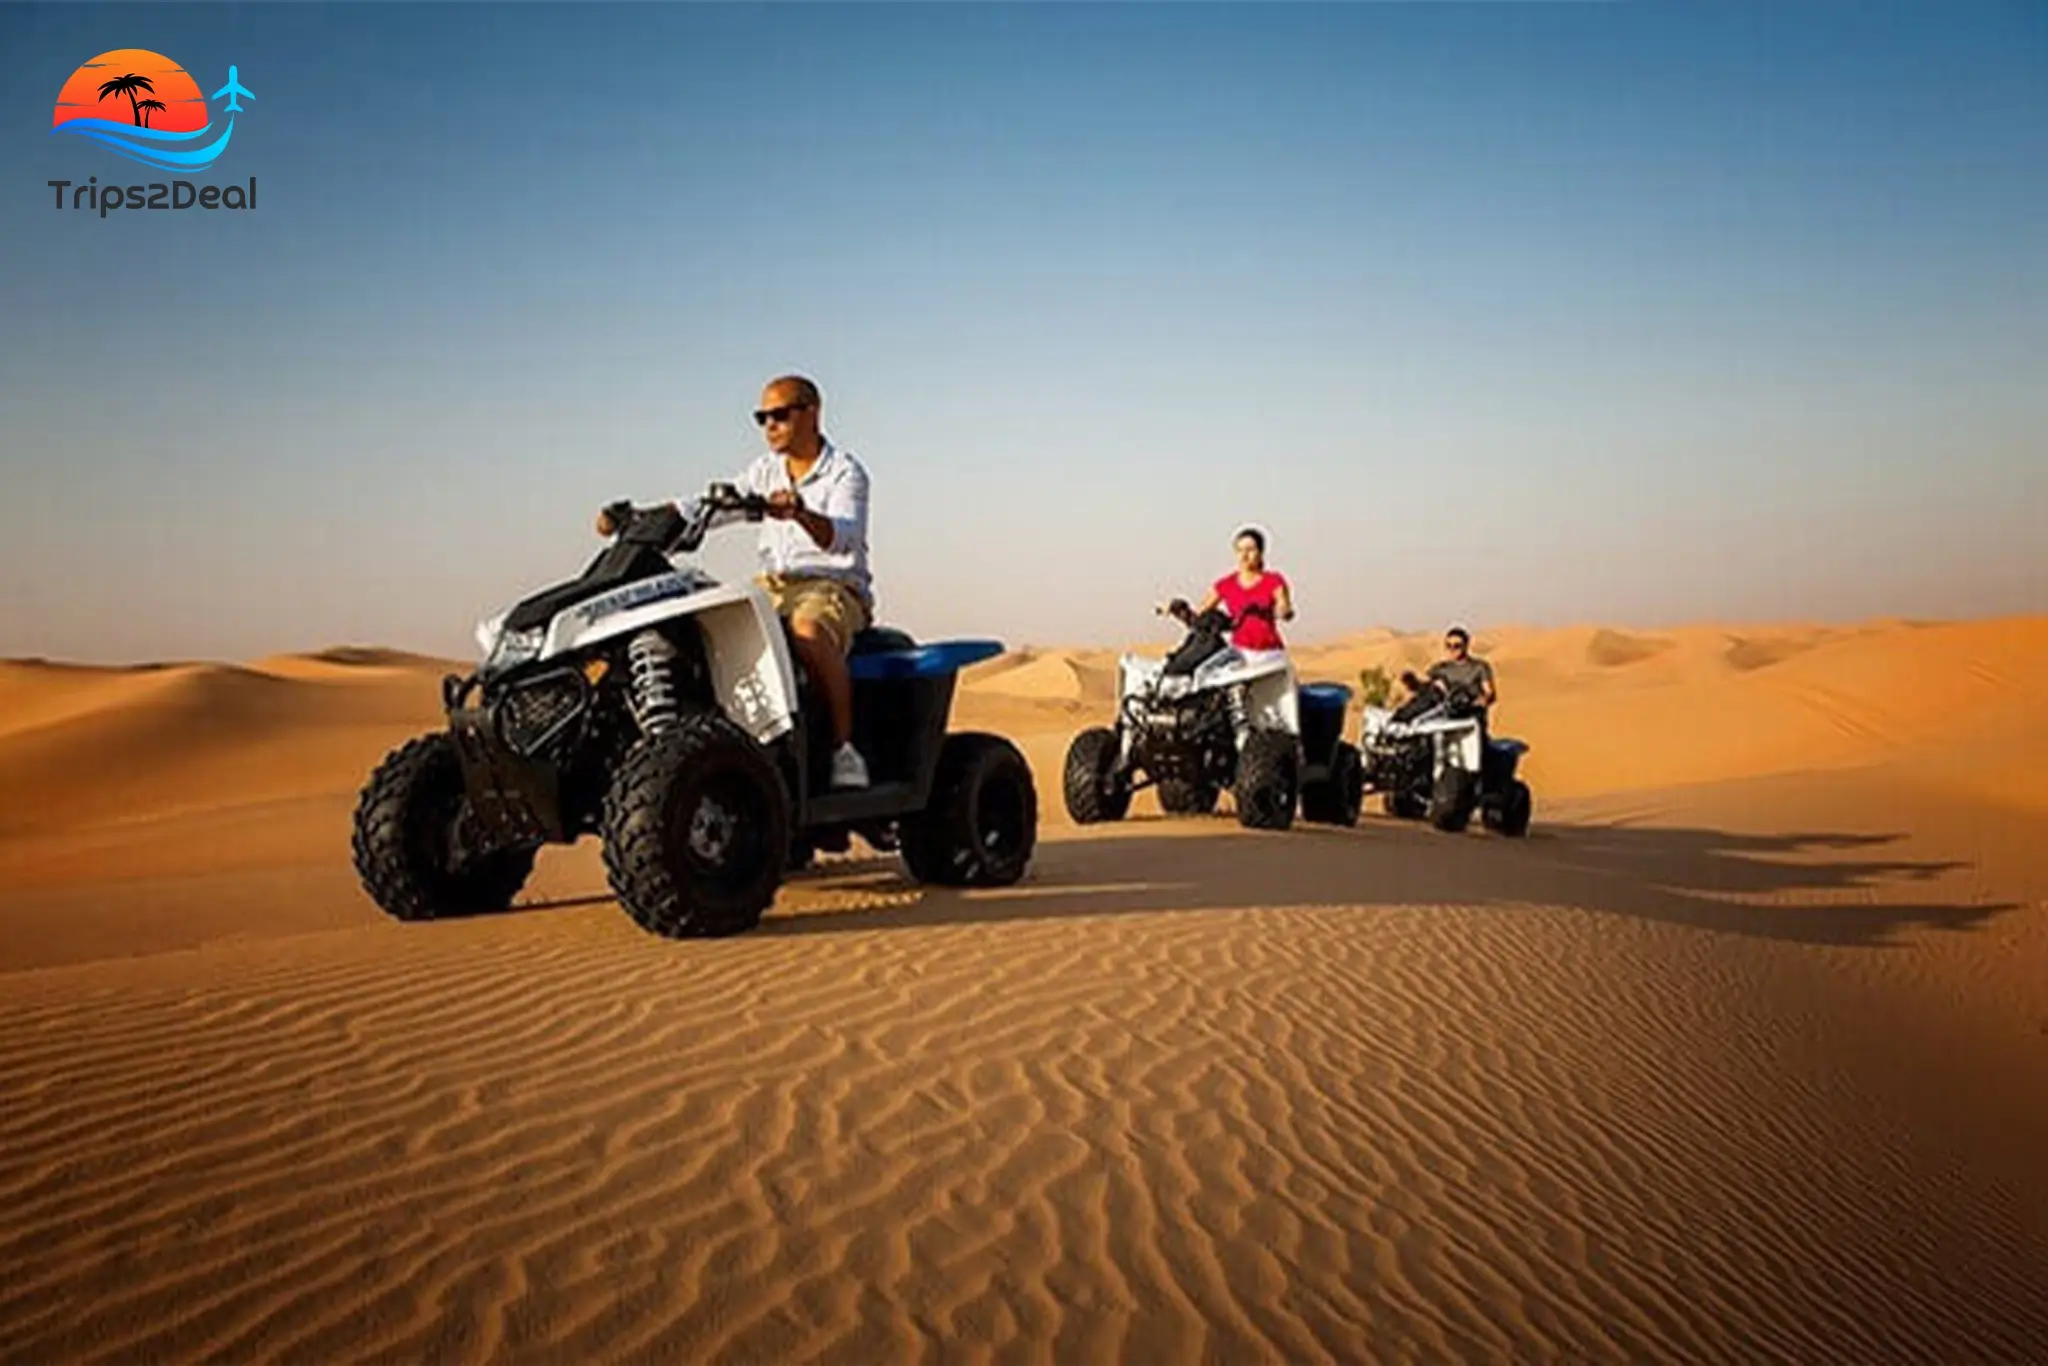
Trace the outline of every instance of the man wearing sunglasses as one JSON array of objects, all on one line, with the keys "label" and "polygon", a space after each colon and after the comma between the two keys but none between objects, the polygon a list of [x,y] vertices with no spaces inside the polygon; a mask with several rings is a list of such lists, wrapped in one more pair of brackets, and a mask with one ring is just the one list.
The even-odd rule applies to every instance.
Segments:
[{"label": "man wearing sunglasses", "polygon": [[847,659],[855,634],[872,622],[872,594],[867,545],[869,490],[868,472],[852,452],[836,447],[820,430],[821,395],[813,381],[789,374],[770,381],[753,416],[769,448],[734,481],[740,491],[765,497],[768,517],[759,535],[760,583],[791,628],[802,663],[825,695],[835,736],[830,780],[834,788],[866,788],[870,781],[864,758],[852,743],[852,691]]},{"label": "man wearing sunglasses", "polygon": [[1497,695],[1493,670],[1488,660],[1470,655],[1470,634],[1463,626],[1453,626],[1446,633],[1444,640],[1445,657],[1430,666],[1427,672],[1429,678],[1441,684],[1449,691],[1464,691],[1474,697],[1482,713],[1496,703]]},{"label": "man wearing sunglasses", "polygon": [[[852,688],[847,659],[855,634],[872,622],[872,591],[868,563],[869,474],[853,453],[836,447],[820,431],[821,396],[813,381],[790,374],[769,382],[753,415],[769,448],[733,481],[738,491],[764,497],[767,516],[759,535],[759,583],[790,627],[801,663],[826,697],[835,744],[830,773],[833,788],[866,788],[871,782],[864,758],[853,744]],[[599,515],[599,534],[612,534],[608,517]]]}]

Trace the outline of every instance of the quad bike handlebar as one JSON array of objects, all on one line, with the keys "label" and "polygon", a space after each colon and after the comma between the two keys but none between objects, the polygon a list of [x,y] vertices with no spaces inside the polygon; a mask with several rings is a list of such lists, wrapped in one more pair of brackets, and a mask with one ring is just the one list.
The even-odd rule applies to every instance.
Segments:
[{"label": "quad bike handlebar", "polygon": [[1185,625],[1188,634],[1163,664],[1167,676],[1185,674],[1226,646],[1231,623],[1229,615],[1217,607],[1197,615],[1184,599],[1176,598],[1161,607],[1155,607],[1155,614],[1169,616]]},{"label": "quad bike handlebar", "polygon": [[759,521],[765,517],[768,501],[763,495],[741,492],[731,483],[714,482],[708,486],[706,493],[697,502],[710,513],[737,513],[747,521]]},{"label": "quad bike handlebar", "polygon": [[628,500],[611,502],[601,510],[597,523],[598,534],[615,538],[620,544],[645,544],[665,554],[694,551],[713,527],[737,520],[758,521],[766,517],[767,501],[762,495],[741,492],[730,483],[713,482],[702,496],[681,507],[669,503],[637,507]]},{"label": "quad bike handlebar", "polygon": [[1163,607],[1155,608],[1155,614],[1169,616],[1185,625],[1190,631],[1209,630],[1220,634],[1228,630],[1232,624],[1230,616],[1219,608],[1213,608],[1198,616],[1184,598],[1174,598]]},{"label": "quad bike handlebar", "polygon": [[1468,686],[1453,687],[1437,679],[1418,675],[1412,670],[1403,670],[1400,681],[1419,697],[1432,694],[1440,698],[1452,716],[1470,715],[1483,710],[1481,695],[1476,688]]}]

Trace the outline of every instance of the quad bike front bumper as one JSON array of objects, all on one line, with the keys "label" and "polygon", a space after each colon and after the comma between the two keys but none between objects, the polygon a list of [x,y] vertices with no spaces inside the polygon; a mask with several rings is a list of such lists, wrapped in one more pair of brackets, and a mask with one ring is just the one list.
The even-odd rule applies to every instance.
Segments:
[{"label": "quad bike front bumper", "polygon": [[519,756],[500,736],[495,709],[465,704],[470,689],[451,677],[444,689],[450,736],[463,769],[470,827],[479,842],[488,847],[529,847],[546,842],[569,841],[562,816],[559,773],[553,763]]}]

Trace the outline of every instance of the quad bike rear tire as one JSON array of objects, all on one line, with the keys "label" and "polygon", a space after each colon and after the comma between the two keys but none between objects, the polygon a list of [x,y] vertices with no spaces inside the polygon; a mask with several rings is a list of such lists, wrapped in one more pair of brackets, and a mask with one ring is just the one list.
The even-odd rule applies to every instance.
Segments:
[{"label": "quad bike rear tire", "polygon": [[1477,775],[1458,769],[1445,769],[1436,780],[1426,815],[1431,823],[1439,832],[1456,833],[1466,829],[1477,803]]},{"label": "quad bike rear tire", "polygon": [[1212,814],[1216,809],[1220,796],[1220,790],[1212,784],[1204,782],[1191,782],[1179,779],[1161,779],[1156,786],[1157,797],[1162,811],[1170,815],[1199,816]]},{"label": "quad bike rear tire", "polygon": [[1429,814],[1427,801],[1406,790],[1393,790],[1384,795],[1383,806],[1387,815],[1406,820],[1422,820]]},{"label": "quad bike rear tire", "polygon": [[1507,837],[1518,838],[1526,835],[1531,821],[1533,806],[1533,797],[1528,785],[1517,778],[1508,784],[1498,803],[1489,803],[1482,812],[1483,822],[1488,829]]},{"label": "quad bike rear tire", "polygon": [[1357,825],[1363,803],[1364,774],[1362,759],[1357,748],[1348,742],[1339,741],[1332,758],[1329,777],[1302,786],[1300,805],[1302,819],[1311,822],[1349,827]]},{"label": "quad bike rear tire", "polygon": [[788,797],[783,781],[761,746],[724,716],[706,713],[686,717],[673,728],[643,739],[630,751],[608,790],[602,818],[603,855],[611,886],[625,911],[647,932],[674,939],[729,936],[754,929],[773,900],[794,848]]},{"label": "quad bike rear tire", "polygon": [[468,806],[460,759],[450,736],[442,732],[415,738],[388,754],[365,784],[356,809],[351,843],[354,864],[365,890],[380,908],[398,921],[415,922],[492,913],[507,909],[533,870],[537,848],[515,847],[462,857],[457,844],[458,827]]},{"label": "quad bike rear tire", "polygon": [[1241,826],[1254,829],[1286,830],[1293,824],[1299,793],[1296,739],[1283,730],[1252,730],[1246,737],[1239,756],[1233,797]]},{"label": "quad bike rear tire", "polygon": [[1132,797],[1132,787],[1111,775],[1119,753],[1118,737],[1112,729],[1098,727],[1081,731],[1070,744],[1065,760],[1063,776],[1063,797],[1069,817],[1079,825],[1121,820],[1127,813]]},{"label": "quad bike rear tire", "polygon": [[920,882],[944,886],[981,887],[1007,886],[1022,879],[1036,846],[1037,800],[1033,777],[1026,759],[1008,740],[990,734],[960,733],[947,736],[939,754],[930,805],[923,811],[904,818],[899,825],[900,853],[909,872]]}]

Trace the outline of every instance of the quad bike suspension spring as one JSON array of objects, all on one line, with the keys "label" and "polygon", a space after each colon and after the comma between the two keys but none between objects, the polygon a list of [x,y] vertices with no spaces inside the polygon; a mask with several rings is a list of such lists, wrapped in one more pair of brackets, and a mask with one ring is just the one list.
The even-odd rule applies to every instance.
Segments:
[{"label": "quad bike suspension spring", "polygon": [[669,730],[676,724],[679,711],[673,664],[677,656],[676,648],[655,629],[645,629],[634,635],[628,645],[630,682],[635,716],[644,734],[653,735]]},{"label": "quad bike suspension spring", "polygon": [[1230,721],[1233,733],[1240,738],[1247,732],[1250,722],[1247,687],[1240,683],[1229,688],[1226,695],[1228,704]]}]

